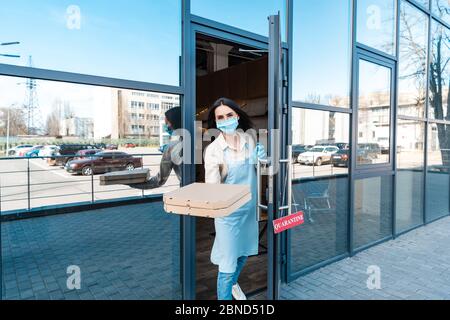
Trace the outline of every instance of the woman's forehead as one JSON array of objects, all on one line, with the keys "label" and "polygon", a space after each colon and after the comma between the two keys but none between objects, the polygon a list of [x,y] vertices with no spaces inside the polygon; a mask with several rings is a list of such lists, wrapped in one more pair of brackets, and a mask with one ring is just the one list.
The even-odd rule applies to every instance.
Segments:
[{"label": "woman's forehead", "polygon": [[234,110],[229,107],[225,105],[220,105],[222,106],[217,107],[215,111],[215,114],[218,115],[225,115],[231,113],[235,113]]}]

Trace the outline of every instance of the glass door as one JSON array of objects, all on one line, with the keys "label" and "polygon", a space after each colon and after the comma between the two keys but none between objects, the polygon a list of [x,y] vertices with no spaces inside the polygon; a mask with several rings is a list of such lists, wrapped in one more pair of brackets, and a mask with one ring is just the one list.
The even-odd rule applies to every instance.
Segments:
[{"label": "glass door", "polygon": [[354,130],[354,143],[352,147],[352,168],[354,172],[354,180],[352,184],[352,237],[351,248],[353,252],[361,250],[392,237],[393,231],[395,227],[393,217],[393,184],[395,155],[394,136],[394,77],[395,65],[391,61],[366,52],[358,52],[357,59],[357,68],[355,80],[355,110],[353,126]]}]

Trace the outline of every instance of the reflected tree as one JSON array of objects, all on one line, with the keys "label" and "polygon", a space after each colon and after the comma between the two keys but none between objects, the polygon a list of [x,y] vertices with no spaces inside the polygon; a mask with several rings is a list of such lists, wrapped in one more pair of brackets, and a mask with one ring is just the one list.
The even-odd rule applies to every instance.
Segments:
[{"label": "reflected tree", "polygon": [[[436,27],[433,33],[434,37],[432,43],[433,47],[431,51],[432,52],[432,56],[430,60],[430,109],[434,114],[436,119],[445,120],[450,121],[450,108],[449,104],[450,100],[450,73],[448,72],[450,57],[450,43],[449,32],[443,26],[436,24]],[[450,167],[450,125],[441,124],[437,126],[439,143],[442,155],[442,159],[444,167]]]}]

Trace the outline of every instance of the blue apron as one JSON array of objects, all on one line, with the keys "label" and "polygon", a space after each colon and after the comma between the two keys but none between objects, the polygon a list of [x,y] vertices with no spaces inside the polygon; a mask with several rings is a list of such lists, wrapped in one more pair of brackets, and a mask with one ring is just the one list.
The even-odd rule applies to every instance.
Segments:
[{"label": "blue apron", "polygon": [[211,262],[219,267],[219,272],[228,273],[234,273],[237,266],[237,259],[242,256],[252,256],[258,254],[259,238],[259,226],[256,220],[256,172],[255,165],[250,163],[249,159],[241,161],[230,160],[228,147],[224,152],[225,163],[227,163],[227,176],[224,182],[226,184],[249,185],[251,189],[252,195],[251,201],[244,205],[229,216],[215,219],[215,225],[216,235],[211,254]]}]

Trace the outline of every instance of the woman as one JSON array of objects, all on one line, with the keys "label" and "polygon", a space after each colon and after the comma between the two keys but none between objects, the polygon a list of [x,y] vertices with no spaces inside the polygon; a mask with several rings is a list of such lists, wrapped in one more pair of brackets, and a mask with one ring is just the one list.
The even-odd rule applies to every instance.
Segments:
[{"label": "woman", "polygon": [[233,297],[238,300],[247,300],[245,296],[237,282],[241,271],[249,256],[258,255],[258,223],[256,219],[256,170],[255,165],[257,156],[262,158],[265,152],[261,145],[255,145],[254,139],[247,133],[242,132],[252,129],[252,124],[247,114],[233,100],[222,98],[215,102],[209,110],[208,125],[210,129],[219,129],[222,133],[207,148],[205,154],[205,182],[215,184],[221,183],[230,184],[250,185],[252,194],[252,200],[229,216],[215,219],[216,236],[211,253],[211,262],[219,266],[217,282],[217,295],[219,300],[229,300]]},{"label": "woman", "polygon": [[170,142],[162,147],[161,150],[163,153],[160,165],[160,170],[158,174],[152,177],[146,183],[132,184],[128,184],[128,186],[138,189],[144,190],[158,188],[164,185],[167,181],[172,170],[173,169],[179,181],[181,181],[181,169],[182,147],[182,142],[179,136],[174,134],[176,130],[181,128],[181,107],[176,107],[169,110],[165,113],[165,118],[164,131],[170,135]]}]

